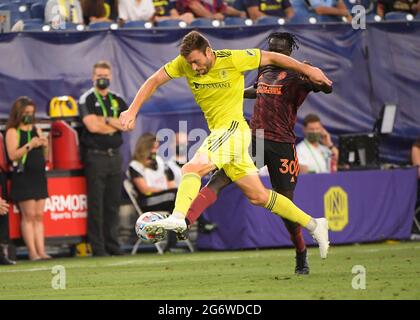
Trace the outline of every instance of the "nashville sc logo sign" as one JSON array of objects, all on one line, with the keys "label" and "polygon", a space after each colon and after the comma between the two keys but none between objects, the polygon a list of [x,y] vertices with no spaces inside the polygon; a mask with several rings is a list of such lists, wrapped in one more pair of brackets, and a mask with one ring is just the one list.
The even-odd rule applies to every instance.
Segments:
[{"label": "nashville sc logo sign", "polygon": [[345,190],[338,186],[336,186],[328,189],[328,190],[324,195],[324,208],[325,216],[328,221],[330,230],[335,231],[341,231],[347,226],[349,218],[348,211],[348,196]]}]

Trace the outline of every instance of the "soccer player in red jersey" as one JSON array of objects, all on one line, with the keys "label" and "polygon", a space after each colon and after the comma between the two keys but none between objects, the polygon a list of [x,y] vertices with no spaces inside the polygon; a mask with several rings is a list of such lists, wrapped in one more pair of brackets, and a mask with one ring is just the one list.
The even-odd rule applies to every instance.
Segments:
[{"label": "soccer player in red jersey", "polygon": [[[297,118],[297,112],[310,91],[332,93],[332,86],[320,86],[313,83],[301,74],[272,65],[268,65],[259,69],[257,80],[253,86],[245,90],[244,97],[256,99],[254,107],[254,112],[250,124],[252,132],[252,150],[256,150],[257,143],[264,146],[264,154],[255,154],[255,160],[257,167],[267,166],[272,186],[274,190],[292,200],[299,173],[299,166],[295,146],[296,137],[294,132],[294,128]],[[208,183],[201,191],[190,207],[186,219],[189,226],[203,213],[203,211],[216,201],[218,193],[231,182],[223,170],[219,170],[212,177]],[[295,274],[309,274],[309,266],[307,260],[307,252],[300,225],[289,220],[283,219],[292,241],[296,249],[296,261]],[[275,32],[268,36],[269,50],[290,56],[293,50],[298,48],[296,38],[293,34]],[[263,135],[260,135],[258,129],[263,129]]]}]

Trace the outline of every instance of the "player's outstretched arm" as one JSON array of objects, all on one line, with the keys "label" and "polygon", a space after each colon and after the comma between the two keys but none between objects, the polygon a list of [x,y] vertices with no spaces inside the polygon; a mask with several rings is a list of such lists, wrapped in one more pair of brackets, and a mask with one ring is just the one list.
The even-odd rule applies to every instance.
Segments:
[{"label": "player's outstretched arm", "polygon": [[275,52],[261,51],[261,61],[260,66],[270,65],[274,65],[295,71],[295,72],[303,74],[307,76],[312,83],[319,85],[326,85],[331,86],[332,82],[320,69],[298,61],[288,56]]},{"label": "player's outstretched arm", "polygon": [[251,87],[245,88],[244,93],[244,98],[247,99],[256,99],[256,88],[255,90],[254,86],[249,86]]},{"label": "player's outstretched arm", "polygon": [[158,71],[148,78],[138,91],[133,101],[127,110],[121,113],[120,117],[120,121],[122,126],[125,130],[130,130],[134,128],[136,116],[140,109],[143,105],[153,94],[159,87],[167,82],[171,79],[166,72],[162,66]]},{"label": "player's outstretched arm", "polygon": [[[310,82],[312,89],[314,92],[318,92],[322,91],[323,93],[328,94],[332,93],[333,89],[332,84],[331,86],[329,85],[323,84],[325,85],[318,85],[311,82]],[[311,63],[305,60],[302,63],[312,66],[313,66]],[[302,79],[307,80],[308,80],[307,77],[302,75]]]}]

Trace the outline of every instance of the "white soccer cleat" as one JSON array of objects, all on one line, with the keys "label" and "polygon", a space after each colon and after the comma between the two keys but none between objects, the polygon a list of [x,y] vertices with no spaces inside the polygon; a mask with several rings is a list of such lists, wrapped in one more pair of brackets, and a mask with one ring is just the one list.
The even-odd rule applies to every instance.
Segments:
[{"label": "white soccer cleat", "polygon": [[327,219],[323,218],[317,218],[319,219],[315,219],[317,225],[315,229],[311,234],[314,240],[318,243],[320,252],[320,255],[322,259],[326,259],[328,254],[329,242],[328,227],[328,223]]},{"label": "white soccer cleat", "polygon": [[187,229],[187,225],[184,218],[175,218],[174,216],[170,215],[170,216],[164,219],[155,221],[149,223],[145,226],[145,230],[148,234],[157,236],[165,232],[163,231],[165,230],[171,230],[177,233],[178,234],[185,232]]}]

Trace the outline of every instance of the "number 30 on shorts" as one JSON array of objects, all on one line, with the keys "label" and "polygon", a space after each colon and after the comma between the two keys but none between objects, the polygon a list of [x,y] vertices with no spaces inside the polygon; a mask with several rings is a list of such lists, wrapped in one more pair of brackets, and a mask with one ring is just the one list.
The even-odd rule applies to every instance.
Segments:
[{"label": "number 30 on shorts", "polygon": [[292,175],[297,176],[299,171],[299,165],[297,161],[295,160],[284,159],[280,159],[281,163],[281,168],[279,168],[280,173],[284,174],[288,174]]}]

